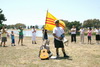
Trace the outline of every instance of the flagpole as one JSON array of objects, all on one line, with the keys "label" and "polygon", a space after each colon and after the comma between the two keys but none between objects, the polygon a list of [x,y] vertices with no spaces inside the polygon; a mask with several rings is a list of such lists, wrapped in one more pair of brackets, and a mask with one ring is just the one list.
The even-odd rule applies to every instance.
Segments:
[{"label": "flagpole", "polygon": [[48,9],[46,14],[45,25],[46,23],[46,22],[48,14]]},{"label": "flagpole", "polygon": [[44,35],[45,29],[44,31],[45,27],[48,14],[48,9],[47,11],[45,20],[45,24],[43,28],[43,37],[44,39]]}]

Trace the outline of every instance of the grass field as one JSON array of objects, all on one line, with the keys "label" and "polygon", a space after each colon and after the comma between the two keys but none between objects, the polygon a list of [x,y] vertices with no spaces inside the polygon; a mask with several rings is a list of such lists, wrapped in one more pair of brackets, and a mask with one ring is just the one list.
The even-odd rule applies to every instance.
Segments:
[{"label": "grass field", "polygon": [[[70,59],[63,59],[65,58],[58,59],[42,60],[40,60],[39,56],[38,58],[39,50],[39,49],[42,44],[42,38],[38,37],[37,38],[37,44],[31,44],[31,37],[25,37],[24,40],[24,45],[26,46],[22,46],[17,44],[18,40],[18,37],[16,37],[16,46],[12,47],[14,46],[10,46],[11,40],[10,42],[10,38],[9,37],[6,45],[8,47],[0,47],[0,67],[100,67],[100,45],[95,44],[95,37],[92,37],[92,44],[87,44],[87,37],[85,37],[85,44],[80,44],[80,39],[78,35],[77,39],[77,43],[71,43],[70,40],[70,36],[67,36],[67,39],[69,39],[69,43],[68,46],[65,46],[66,53],[70,56]],[[55,50],[53,42],[53,38],[51,36],[50,41],[50,48],[53,54],[53,56],[56,56],[55,51]],[[59,50],[60,56],[63,57],[63,55],[61,51],[62,50]]]}]

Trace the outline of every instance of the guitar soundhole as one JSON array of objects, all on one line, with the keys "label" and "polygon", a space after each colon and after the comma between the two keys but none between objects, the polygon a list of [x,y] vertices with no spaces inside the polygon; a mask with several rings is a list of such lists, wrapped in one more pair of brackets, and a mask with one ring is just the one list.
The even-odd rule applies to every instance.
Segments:
[{"label": "guitar soundhole", "polygon": [[43,53],[45,52],[44,50]]}]

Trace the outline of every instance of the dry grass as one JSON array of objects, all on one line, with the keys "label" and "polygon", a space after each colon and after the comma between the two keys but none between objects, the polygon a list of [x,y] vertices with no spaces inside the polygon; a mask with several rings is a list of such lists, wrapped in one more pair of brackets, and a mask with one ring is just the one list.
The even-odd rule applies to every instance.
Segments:
[{"label": "dry grass", "polygon": [[[88,44],[80,44],[79,41],[80,40],[78,35],[77,39],[78,39],[76,44],[72,43],[69,42],[69,45],[67,46],[65,46],[66,53],[70,56],[71,56],[71,59],[73,60],[67,59],[56,59],[44,60],[40,60],[39,56],[38,58],[39,49],[42,44],[42,38],[39,38],[38,36],[37,41],[38,44],[31,44],[31,38],[29,37],[25,37],[24,40],[24,45],[26,46],[23,46],[17,45],[18,39],[18,37],[16,37],[16,46],[12,47],[11,45],[10,47],[10,38],[8,38],[7,46],[9,47],[0,47],[0,67],[100,67],[100,45],[96,45],[95,42],[95,40],[93,40],[92,41],[93,44],[92,45]],[[50,38],[50,47],[53,54],[55,57],[55,49],[53,43],[53,38]],[[60,51],[60,56],[64,56],[63,55],[61,51],[60,49],[59,53]],[[85,43],[87,43],[87,39],[85,36]],[[70,40],[70,36],[68,36],[66,37]],[[92,38],[94,39],[94,37]]]}]

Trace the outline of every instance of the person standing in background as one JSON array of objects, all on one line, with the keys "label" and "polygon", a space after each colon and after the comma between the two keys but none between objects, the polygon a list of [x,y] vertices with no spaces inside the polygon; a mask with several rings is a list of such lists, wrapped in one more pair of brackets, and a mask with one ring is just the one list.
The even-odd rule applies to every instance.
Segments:
[{"label": "person standing in background", "polygon": [[15,46],[15,40],[14,33],[15,32],[11,31],[11,46]]},{"label": "person standing in background", "polygon": [[36,30],[34,26],[32,28],[32,44],[37,44],[36,41]]},{"label": "person standing in background", "polygon": [[[7,34],[8,34],[4,26],[3,26],[1,30],[1,43],[0,47],[1,46],[5,47],[7,39]],[[4,44],[3,46],[2,44],[3,42]]]},{"label": "person standing in background", "polygon": [[44,27],[42,31],[43,35],[43,41],[46,40],[48,40],[48,36],[47,31]]},{"label": "person standing in background", "polygon": [[92,32],[92,28],[90,27],[87,33],[89,34],[87,34],[88,38],[88,44],[91,44],[91,40]]},{"label": "person standing in background", "polygon": [[75,26],[72,26],[71,31],[71,42],[75,42],[76,44],[76,30]]},{"label": "person standing in background", "polygon": [[18,45],[20,42],[21,40],[21,46],[23,46],[23,31],[22,27],[19,27],[18,32],[19,32],[19,36]]},{"label": "person standing in background", "polygon": [[84,33],[85,31],[83,27],[81,27],[80,31],[79,29],[80,33],[80,40],[81,44],[84,44]]},{"label": "person standing in background", "polygon": [[1,29],[0,31],[0,40],[1,38]]},{"label": "person standing in background", "polygon": [[97,27],[95,31],[96,33],[96,43],[99,44],[100,44],[100,31],[99,26],[98,29]]}]

